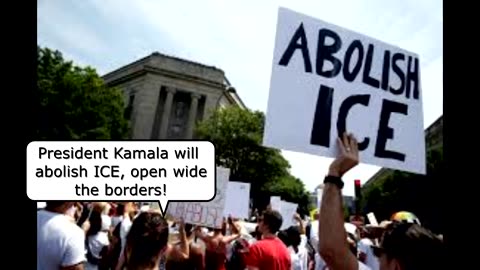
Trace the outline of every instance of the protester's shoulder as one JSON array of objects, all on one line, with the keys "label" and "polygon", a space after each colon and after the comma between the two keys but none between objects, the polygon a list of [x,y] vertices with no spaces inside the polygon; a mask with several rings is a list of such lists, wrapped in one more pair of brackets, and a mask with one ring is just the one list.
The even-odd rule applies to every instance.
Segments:
[{"label": "protester's shoulder", "polygon": [[365,264],[359,261],[358,262],[358,270],[373,270]]},{"label": "protester's shoulder", "polygon": [[372,240],[371,240],[367,238],[363,238],[358,242],[366,245],[373,245],[373,244]]},{"label": "protester's shoulder", "polygon": [[194,254],[198,255],[203,253],[201,245],[194,243],[193,242],[190,246],[190,251]]},{"label": "protester's shoulder", "polygon": [[40,223],[45,222],[48,220],[50,220],[56,218],[60,216],[60,214],[55,213],[47,211],[42,209],[37,211],[37,223]]},{"label": "protester's shoulder", "polygon": [[65,226],[65,233],[67,234],[68,238],[72,239],[75,241],[84,241],[85,237],[85,232],[77,225],[73,223],[68,224],[70,225]]}]

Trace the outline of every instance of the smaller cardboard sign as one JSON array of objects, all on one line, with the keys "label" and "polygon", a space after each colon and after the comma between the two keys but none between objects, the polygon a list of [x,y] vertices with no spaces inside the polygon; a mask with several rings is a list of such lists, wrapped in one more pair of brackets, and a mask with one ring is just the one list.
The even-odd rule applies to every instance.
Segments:
[{"label": "smaller cardboard sign", "polygon": [[371,225],[378,226],[378,224],[375,214],[372,212],[368,213],[367,216],[368,220]]},{"label": "smaller cardboard sign", "polygon": [[281,201],[281,208],[280,213],[282,216],[283,221],[282,223],[281,230],[287,229],[287,228],[291,226],[296,225],[294,218],[294,216],[297,210],[298,206],[297,204],[284,201]]},{"label": "smaller cardboard sign", "polygon": [[270,199],[270,205],[272,209],[280,212],[281,210],[281,197],[277,196],[271,196]]},{"label": "smaller cardboard sign", "polygon": [[249,210],[250,188],[250,183],[236,182],[228,182],[227,189],[225,207],[224,213],[224,217],[230,216],[236,218],[248,219],[249,215]]}]

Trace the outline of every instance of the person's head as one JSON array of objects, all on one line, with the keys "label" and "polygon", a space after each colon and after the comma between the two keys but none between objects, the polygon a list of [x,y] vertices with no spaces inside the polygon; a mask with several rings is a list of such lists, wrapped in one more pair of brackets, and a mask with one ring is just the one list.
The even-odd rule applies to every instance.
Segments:
[{"label": "person's head", "polygon": [[89,236],[96,235],[102,228],[102,221],[101,212],[96,211],[92,211],[90,215],[89,220],[90,226],[87,232],[87,236]]},{"label": "person's head", "polygon": [[292,226],[284,230],[282,230],[277,233],[277,237],[288,247],[292,247],[296,253],[297,251],[298,253],[298,246],[300,245],[301,241],[301,236],[299,228],[296,226]]},{"label": "person's head", "polygon": [[111,207],[109,203],[105,202],[94,202],[92,205],[92,210],[96,212],[98,212],[105,215],[108,215],[109,212]]},{"label": "person's head", "polygon": [[68,216],[75,220],[76,220],[80,217],[82,208],[80,203],[78,202],[56,201],[47,201],[46,204],[45,210],[52,212],[54,212],[67,215]]},{"label": "person's head", "polygon": [[317,210],[313,215],[313,219],[315,220],[319,220],[320,214],[319,210]]},{"label": "person's head", "polygon": [[161,256],[166,250],[169,235],[168,222],[162,217],[160,213],[154,212],[143,212],[135,219],[127,236],[126,245],[126,250],[127,254],[126,259],[126,263],[127,269],[139,269],[152,268],[156,266]]},{"label": "person's head", "polygon": [[287,228],[286,232],[289,240],[289,242],[293,247],[297,247],[300,245],[301,241],[301,234],[298,226],[292,226],[288,228]]},{"label": "person's head", "polygon": [[386,229],[381,240],[380,247],[373,247],[374,254],[379,258],[380,266],[380,270],[405,270],[428,269],[436,269],[441,268],[441,259],[444,255],[444,250],[443,241],[433,233],[417,224],[392,222]]},{"label": "person's head", "polygon": [[118,203],[116,207],[116,211],[115,215],[118,216],[123,216],[125,208],[124,204],[122,203]]},{"label": "person's head", "polygon": [[128,214],[129,218],[132,219],[133,219],[136,214],[137,208],[135,203],[133,202],[124,202],[123,205],[123,213],[124,215]]},{"label": "person's head", "polygon": [[360,239],[368,238],[371,239],[372,237],[370,232],[367,228],[363,227],[360,227],[359,230],[359,235]]},{"label": "person's head", "polygon": [[262,214],[262,215],[258,220],[258,227],[261,234],[268,234],[266,233],[274,234],[278,232],[281,227],[283,220],[281,215],[278,211],[274,210],[265,210]]},{"label": "person's head", "polygon": [[288,247],[292,245],[291,244],[289,240],[288,234],[287,234],[286,230],[282,230],[277,233],[277,237]]}]

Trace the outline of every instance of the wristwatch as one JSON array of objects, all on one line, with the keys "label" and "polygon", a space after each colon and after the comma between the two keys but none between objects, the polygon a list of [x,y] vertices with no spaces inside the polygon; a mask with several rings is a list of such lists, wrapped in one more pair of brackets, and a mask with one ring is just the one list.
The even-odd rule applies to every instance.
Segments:
[{"label": "wristwatch", "polygon": [[335,185],[340,189],[342,189],[344,185],[344,183],[340,177],[331,176],[327,175],[324,180],[324,184],[330,183]]}]

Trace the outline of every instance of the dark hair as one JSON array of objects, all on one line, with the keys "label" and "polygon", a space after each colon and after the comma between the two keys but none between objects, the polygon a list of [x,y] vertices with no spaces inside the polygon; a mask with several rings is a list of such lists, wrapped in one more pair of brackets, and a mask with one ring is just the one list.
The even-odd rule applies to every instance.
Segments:
[{"label": "dark hair", "polygon": [[193,234],[193,224],[187,223],[185,223],[185,228],[186,236],[189,237]]},{"label": "dark hair", "polygon": [[298,252],[298,246],[300,245],[301,241],[301,235],[298,226],[290,226],[286,231],[289,242],[288,240],[290,247],[291,245],[297,254]]},{"label": "dark hair", "polygon": [[101,232],[102,224],[102,220],[101,213],[96,211],[92,211],[89,218],[90,227],[89,228],[86,235],[87,237],[89,236],[96,235],[100,230]]},{"label": "dark hair", "polygon": [[265,210],[262,214],[262,216],[263,224],[267,226],[269,230],[270,233],[274,234],[278,232],[281,227],[283,220],[281,215],[278,211],[274,210]]},{"label": "dark hair", "polygon": [[45,202],[46,204],[46,208],[49,209],[54,209],[59,207],[69,202],[67,201],[47,201]]},{"label": "dark hair", "polygon": [[388,226],[382,238],[381,247],[382,252],[386,254],[388,259],[396,259],[403,269],[409,270],[442,268],[441,265],[436,265],[441,261],[437,258],[444,258],[444,250],[443,241],[437,236],[427,229],[417,224],[407,223],[402,223],[394,222]]},{"label": "dark hair", "polygon": [[125,205],[123,204],[118,204],[116,207],[116,215],[119,216],[123,216],[125,209]]},{"label": "dark hair", "polygon": [[138,269],[151,268],[155,266],[159,259],[158,256],[160,251],[167,245],[169,235],[168,222],[162,217],[160,213],[148,212],[143,212],[135,219],[127,236],[126,245],[127,252],[126,261],[127,269]]},{"label": "dark hair", "polygon": [[277,232],[277,236],[287,247],[291,245],[290,241],[288,240],[290,240],[286,231],[284,230]]}]

